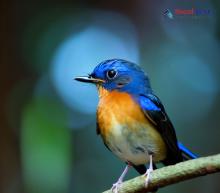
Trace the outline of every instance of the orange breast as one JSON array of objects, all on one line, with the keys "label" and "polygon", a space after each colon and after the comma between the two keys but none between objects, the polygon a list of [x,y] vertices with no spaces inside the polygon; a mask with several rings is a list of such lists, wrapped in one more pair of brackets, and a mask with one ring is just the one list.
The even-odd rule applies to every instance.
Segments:
[{"label": "orange breast", "polygon": [[99,86],[99,91],[100,101],[98,106],[97,117],[99,125],[100,132],[103,139],[108,148],[122,160],[125,161],[129,161],[137,165],[143,164],[148,162],[148,158],[147,156],[148,152],[153,152],[155,157],[154,158],[155,161],[159,161],[163,159],[166,155],[166,148],[163,140],[157,130],[145,116],[138,104],[135,102],[129,94],[115,91],[110,92],[106,90]]},{"label": "orange breast", "polygon": [[131,126],[137,123],[150,124],[148,120],[143,113],[138,105],[132,98],[129,94],[121,92],[113,91],[108,91],[101,87],[99,89],[99,94],[100,100],[99,102],[97,116],[100,128],[100,130],[101,134],[105,136],[114,125],[116,122],[123,125],[125,124],[129,124],[130,125],[129,129],[137,129],[137,127],[133,127]]}]

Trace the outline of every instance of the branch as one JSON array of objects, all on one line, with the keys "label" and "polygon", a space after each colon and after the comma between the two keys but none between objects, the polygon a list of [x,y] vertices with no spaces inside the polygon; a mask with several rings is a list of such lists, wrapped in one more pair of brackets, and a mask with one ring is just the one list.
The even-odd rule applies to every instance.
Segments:
[{"label": "branch", "polygon": [[[155,190],[156,188],[160,188],[163,187],[183,181],[201,176],[213,173],[220,172],[220,154],[216,154],[218,155],[209,156],[183,162],[179,163],[175,165],[167,166],[156,170],[151,173],[151,180],[147,188],[145,188],[144,183],[145,178],[142,176],[140,176],[124,182],[120,188],[120,193],[144,193]],[[112,193],[111,189],[106,191],[102,193]]]}]

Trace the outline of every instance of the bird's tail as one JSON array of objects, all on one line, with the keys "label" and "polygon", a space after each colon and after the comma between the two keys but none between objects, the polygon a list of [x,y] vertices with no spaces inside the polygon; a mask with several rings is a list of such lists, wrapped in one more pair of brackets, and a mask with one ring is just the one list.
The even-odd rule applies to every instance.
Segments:
[{"label": "bird's tail", "polygon": [[185,160],[194,159],[198,158],[198,156],[190,151],[190,150],[185,147],[182,143],[178,142],[178,146],[182,153],[183,159]]}]

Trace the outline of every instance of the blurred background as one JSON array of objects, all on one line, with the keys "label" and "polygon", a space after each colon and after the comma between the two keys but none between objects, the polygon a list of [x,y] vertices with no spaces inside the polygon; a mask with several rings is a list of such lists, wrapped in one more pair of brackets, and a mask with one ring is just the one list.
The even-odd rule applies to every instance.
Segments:
[{"label": "blurred background", "polygon": [[[97,102],[97,94],[94,86],[73,81],[73,76],[89,74],[94,67],[103,60],[113,58],[123,58],[139,64],[150,76],[153,88],[164,104],[175,126],[179,140],[199,155],[206,156],[219,153],[220,149],[220,75],[220,2],[216,0],[199,0],[191,1],[185,0],[149,1],[145,0],[115,1],[88,0],[82,1],[67,0],[59,1],[48,1],[26,0],[14,1],[2,0],[0,4],[1,74],[0,143],[0,193],[96,193],[101,192],[111,187],[123,170],[124,164],[105,148],[95,130],[95,114]],[[170,193],[201,192],[218,193],[220,188],[219,180],[220,174],[214,174],[163,188],[159,192]],[[191,15],[175,15],[175,9],[193,9],[205,10],[203,14]],[[127,179],[139,175],[134,171],[130,171]]]}]

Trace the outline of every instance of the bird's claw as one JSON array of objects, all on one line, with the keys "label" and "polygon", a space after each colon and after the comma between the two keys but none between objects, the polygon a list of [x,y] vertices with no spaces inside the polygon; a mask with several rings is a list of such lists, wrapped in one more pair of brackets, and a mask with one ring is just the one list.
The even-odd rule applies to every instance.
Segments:
[{"label": "bird's claw", "polygon": [[122,183],[122,181],[116,181],[118,182],[114,183],[111,189],[112,192],[115,193],[119,193],[119,189]]},{"label": "bird's claw", "polygon": [[151,175],[151,173],[154,171],[152,170],[154,169],[151,168],[147,169],[146,173],[143,175],[146,177],[145,182],[145,187],[148,187],[150,181]]}]

